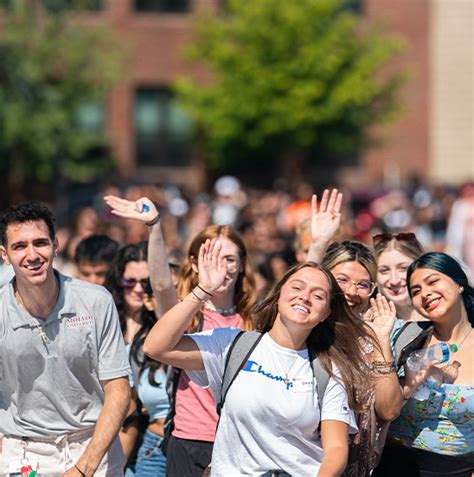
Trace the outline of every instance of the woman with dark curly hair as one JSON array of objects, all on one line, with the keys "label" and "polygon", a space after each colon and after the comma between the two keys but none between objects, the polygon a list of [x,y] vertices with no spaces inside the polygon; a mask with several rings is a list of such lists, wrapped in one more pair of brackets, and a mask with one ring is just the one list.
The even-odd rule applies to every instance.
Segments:
[{"label": "woman with dark curly hair", "polygon": [[[137,477],[166,476],[166,459],[159,447],[163,436],[163,423],[169,409],[169,399],[165,389],[166,369],[163,364],[147,358],[143,353],[142,348],[145,337],[156,322],[154,298],[152,294],[149,278],[147,259],[147,243],[127,245],[121,249],[107,276],[105,285],[113,295],[119,314],[119,319],[126,344],[129,350],[133,374],[132,379],[135,391],[134,395],[133,406],[120,434],[122,445],[129,459],[126,471],[127,476],[135,475]],[[135,465],[136,444],[141,441],[140,427],[147,427],[140,446]],[[147,425],[143,426],[142,404],[147,413]]]}]

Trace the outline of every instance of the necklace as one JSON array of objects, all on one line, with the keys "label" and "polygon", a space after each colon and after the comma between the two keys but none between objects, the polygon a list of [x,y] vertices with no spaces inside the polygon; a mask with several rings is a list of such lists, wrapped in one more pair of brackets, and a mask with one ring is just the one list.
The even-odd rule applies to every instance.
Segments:
[{"label": "necklace", "polygon": [[297,354],[295,358],[293,360],[285,373],[285,377],[283,381],[286,385],[290,381],[289,374],[290,370],[292,369],[295,364],[297,360],[299,355]]},{"label": "necklace", "polygon": [[237,310],[237,308],[235,305],[231,307],[222,309],[220,308],[215,307],[210,301],[208,301],[204,304],[204,308],[209,310],[214,311],[222,315],[223,316],[230,316],[235,314]]},{"label": "necklace", "polygon": [[[42,324],[31,319],[31,326],[38,329],[39,334],[42,340],[45,345],[51,343],[51,341],[46,333],[44,328],[44,324]],[[19,288],[15,287],[15,297],[21,307],[31,316],[18,289]],[[56,298],[55,302],[58,301],[60,289],[58,284],[58,289]]]},{"label": "necklace", "polygon": [[[472,327],[470,326],[468,331],[459,343],[459,344],[456,345],[456,343],[451,343],[454,345],[456,346],[458,350],[459,350],[462,345],[466,339],[467,339],[470,334],[472,330]],[[448,343],[448,344],[452,344],[450,343]]]},{"label": "necklace", "polygon": [[470,327],[469,330],[459,344],[458,346],[457,344],[458,351],[459,349],[464,342],[468,337],[470,334],[472,330],[472,327]]}]

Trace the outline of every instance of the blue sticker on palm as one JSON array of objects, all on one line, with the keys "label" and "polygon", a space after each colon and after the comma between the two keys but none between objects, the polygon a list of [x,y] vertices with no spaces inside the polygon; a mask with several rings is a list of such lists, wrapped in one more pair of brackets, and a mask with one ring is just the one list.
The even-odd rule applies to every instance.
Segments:
[{"label": "blue sticker on palm", "polygon": [[150,207],[146,204],[143,204],[142,210],[143,212],[147,212],[150,211]]}]

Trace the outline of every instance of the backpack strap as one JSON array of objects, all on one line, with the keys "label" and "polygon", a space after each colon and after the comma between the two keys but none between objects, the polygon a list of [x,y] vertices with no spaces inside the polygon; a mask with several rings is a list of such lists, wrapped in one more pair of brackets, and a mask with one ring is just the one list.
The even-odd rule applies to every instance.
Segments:
[{"label": "backpack strap", "polygon": [[[227,353],[223,376],[220,396],[220,400],[216,406],[217,413],[219,417],[229,389],[240,371],[259,342],[265,334],[257,331],[244,332],[242,330],[235,338]],[[320,360],[312,350],[308,350],[311,363],[311,367],[316,381],[318,396],[318,404],[321,414],[324,395],[329,382],[330,376],[323,367]]]},{"label": "backpack strap", "polygon": [[329,382],[330,376],[327,372],[323,367],[319,359],[314,351],[310,349],[308,349],[312,369],[314,377],[316,381],[317,390],[318,398],[318,405],[321,417],[322,411],[322,407],[324,395]]},{"label": "backpack strap", "polygon": [[241,369],[244,365],[252,352],[265,334],[257,331],[241,331],[234,339],[227,353],[224,370],[220,394],[220,399],[216,406],[217,415],[220,416],[228,391]]},{"label": "backpack strap", "polygon": [[430,321],[417,321],[405,323],[394,338],[393,349],[394,359],[397,369],[401,368],[405,363],[407,358],[412,351],[422,348],[425,342],[429,337],[433,331],[433,323]]}]

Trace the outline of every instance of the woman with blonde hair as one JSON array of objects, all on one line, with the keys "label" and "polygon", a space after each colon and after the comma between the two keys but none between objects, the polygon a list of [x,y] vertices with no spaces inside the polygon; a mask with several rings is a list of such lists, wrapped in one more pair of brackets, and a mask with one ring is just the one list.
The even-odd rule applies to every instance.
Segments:
[{"label": "woman with blonde hair", "polygon": [[404,233],[395,234],[385,233],[373,235],[374,253],[377,263],[377,285],[379,292],[383,294],[387,300],[392,301],[395,306],[397,319],[392,330],[392,337],[394,337],[407,321],[417,321],[423,319],[421,315],[415,310],[410,299],[406,277],[407,271],[411,263],[423,255],[423,248],[416,238],[415,233]]},{"label": "woman with blonde hair", "polygon": [[[334,188],[331,192],[325,190],[318,207],[316,194],[312,199],[312,214],[311,223],[312,239],[307,258],[326,266],[330,271],[344,294],[345,299],[354,315],[368,324],[376,334],[377,345],[367,342],[365,358],[372,370],[370,382],[373,386],[364,397],[371,410],[360,413],[358,417],[360,432],[358,436],[358,445],[353,447],[354,452],[350,459],[350,464],[346,475],[362,477],[369,475],[380,455],[387,427],[386,422],[395,419],[399,414],[402,401],[402,396],[391,347],[390,339],[396,318],[396,309],[393,303],[380,294],[373,296],[377,278],[377,263],[372,250],[364,244],[356,241],[331,242],[340,225],[341,217],[342,194]],[[380,439],[373,440],[377,430]]]},{"label": "woman with blonde hair", "polygon": [[[148,257],[151,283],[156,298],[159,316],[161,316],[180,300],[184,299],[199,283],[198,257],[201,245],[207,241],[218,239],[222,245],[222,258],[226,265],[226,273],[220,287],[202,301],[202,306],[196,310],[188,325],[188,332],[211,330],[217,328],[238,328],[248,330],[253,328],[250,311],[255,303],[256,295],[255,284],[246,248],[240,236],[232,227],[225,225],[211,225],[196,236],[192,241],[185,259],[182,264],[177,294],[169,270],[163,237],[160,226],[160,215],[154,203],[145,197],[135,202],[108,195],[105,200],[112,208],[113,213],[121,217],[136,219],[146,223],[150,229]],[[174,406],[173,430],[167,448],[167,475],[171,477],[192,476],[200,476],[210,463],[217,422],[216,404],[210,390],[201,388],[191,381],[186,373],[181,373],[175,378],[177,382]]]}]

